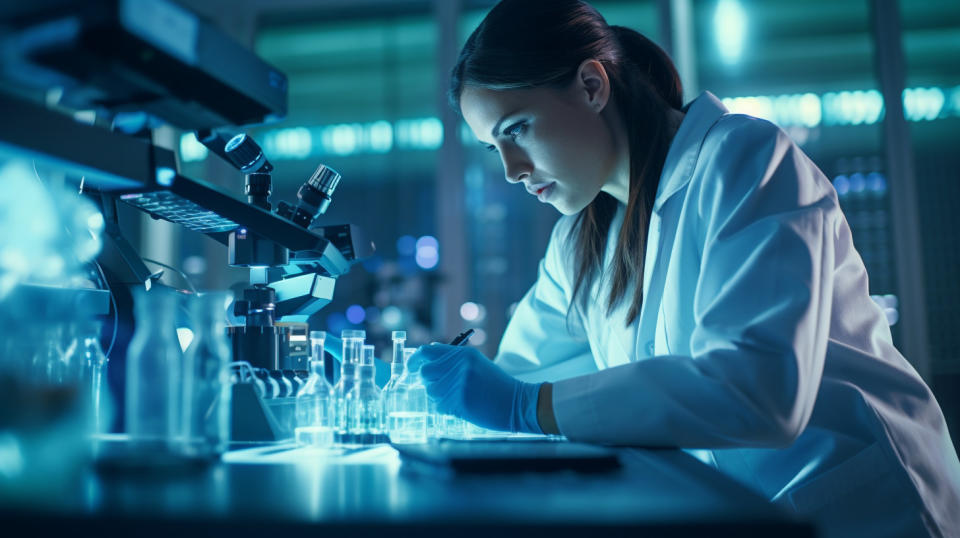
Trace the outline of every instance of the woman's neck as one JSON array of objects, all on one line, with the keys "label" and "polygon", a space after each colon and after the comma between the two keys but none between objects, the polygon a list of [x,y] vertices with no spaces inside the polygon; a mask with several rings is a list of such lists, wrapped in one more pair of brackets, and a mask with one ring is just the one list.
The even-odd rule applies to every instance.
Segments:
[{"label": "woman's neck", "polygon": [[[629,144],[626,126],[622,116],[615,111],[612,116],[617,119],[613,122],[614,134],[614,139],[617,146],[616,151],[616,164],[612,175],[602,188],[602,191],[606,192],[615,198],[620,204],[627,205],[629,200],[630,172],[630,155]],[[667,124],[668,148],[685,116],[681,110],[669,109],[667,116]]]}]

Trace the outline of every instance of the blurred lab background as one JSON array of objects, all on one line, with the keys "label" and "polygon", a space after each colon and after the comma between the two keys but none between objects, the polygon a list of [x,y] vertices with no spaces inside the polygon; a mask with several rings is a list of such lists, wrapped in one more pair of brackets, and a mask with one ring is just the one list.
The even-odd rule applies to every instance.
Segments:
[{"label": "blurred lab background", "polygon": [[[323,222],[358,224],[376,245],[376,254],[339,279],[334,300],[309,320],[310,328],[334,333],[359,327],[386,353],[391,330],[407,330],[409,346],[447,340],[467,327],[477,330],[470,342],[492,357],[514,306],[532,284],[557,212],[504,181],[499,158],[484,151],[446,103],[448,73],[464,40],[495,2],[468,0],[179,0],[285,73],[289,79],[289,114],[282,121],[249,129],[274,165],[273,198],[290,201],[320,161],[338,170],[343,178]],[[871,295],[884,307],[898,347],[933,387],[956,439],[960,434],[960,99],[960,3],[955,0],[895,1],[846,0],[603,0],[592,3],[611,23],[635,28],[663,46],[678,64],[688,100],[709,89],[732,110],[766,118],[784,128],[834,183],[869,273]],[[248,272],[227,266],[224,246],[200,234],[121,206],[127,236],[144,257],[177,269],[164,274],[165,283],[180,288],[225,289],[247,281]],[[181,174],[208,181],[242,196],[243,176],[197,142],[193,133],[160,126],[153,140],[178,152]]]}]

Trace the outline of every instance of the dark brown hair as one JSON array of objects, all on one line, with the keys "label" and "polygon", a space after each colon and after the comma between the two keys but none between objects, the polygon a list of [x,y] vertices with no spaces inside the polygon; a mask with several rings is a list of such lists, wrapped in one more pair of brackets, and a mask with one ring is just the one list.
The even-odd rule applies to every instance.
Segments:
[{"label": "dark brown hair", "polygon": [[[630,182],[628,202],[613,258],[607,307],[608,315],[623,300],[631,285],[635,285],[627,317],[628,325],[636,320],[642,304],[642,283],[647,230],[660,176],[669,146],[670,110],[682,108],[682,85],[673,63],[662,49],[638,32],[624,27],[610,26],[594,8],[578,0],[503,0],[492,9],[468,39],[452,72],[449,96],[455,110],[460,113],[460,95],[465,86],[499,89],[546,87],[565,87],[572,82],[581,63],[588,59],[596,59],[605,66],[611,86],[611,96],[624,114],[630,154]],[[618,202],[611,196],[602,192],[576,216],[573,230],[575,250],[574,301],[586,301],[584,294],[602,268],[607,237]]]}]

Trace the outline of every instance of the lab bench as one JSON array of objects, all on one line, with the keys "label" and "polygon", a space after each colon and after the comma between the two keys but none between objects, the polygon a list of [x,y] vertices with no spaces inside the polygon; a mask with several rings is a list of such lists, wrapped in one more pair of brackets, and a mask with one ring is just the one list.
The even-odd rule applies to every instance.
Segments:
[{"label": "lab bench", "polygon": [[29,535],[60,533],[99,536],[317,536],[363,536],[393,534],[400,536],[534,536],[547,535],[610,536],[814,536],[814,527],[792,519],[761,497],[684,452],[677,450],[618,449],[619,469],[590,473],[574,471],[462,474],[404,460],[391,445],[379,445],[363,449],[304,449],[291,444],[234,449],[213,464],[191,467],[125,469],[88,467],[64,494],[40,507],[7,503],[0,511],[0,521]]}]

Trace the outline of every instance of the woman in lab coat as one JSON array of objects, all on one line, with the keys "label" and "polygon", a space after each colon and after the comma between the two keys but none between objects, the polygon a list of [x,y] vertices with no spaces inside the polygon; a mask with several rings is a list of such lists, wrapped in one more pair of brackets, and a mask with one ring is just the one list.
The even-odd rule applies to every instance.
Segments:
[{"label": "woman in lab coat", "polygon": [[536,281],[515,310],[493,363],[475,349],[434,344],[420,349],[427,391],[442,410],[494,429],[563,434],[571,440],[633,446],[680,447],[799,516],[816,521],[831,536],[960,536],[960,467],[940,409],[929,388],[894,346],[884,314],[868,295],[867,275],[829,180],[780,129],[768,122],[729,112],[707,91],[685,107],[677,72],[664,52],[634,30],[608,25],[594,9],[576,0],[505,0],[493,8],[467,41],[452,75],[451,99],[478,139],[501,157],[507,178],[563,213],[553,232]]}]

